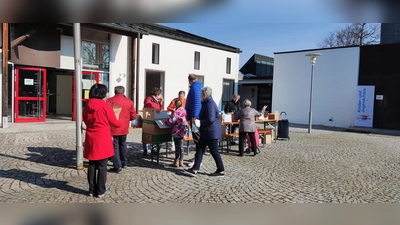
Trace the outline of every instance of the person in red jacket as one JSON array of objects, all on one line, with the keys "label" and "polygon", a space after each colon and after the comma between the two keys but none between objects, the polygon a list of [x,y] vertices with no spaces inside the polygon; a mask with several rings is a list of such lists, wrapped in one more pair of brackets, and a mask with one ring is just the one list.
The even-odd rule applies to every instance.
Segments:
[{"label": "person in red jacket", "polygon": [[106,103],[107,87],[102,84],[94,84],[89,91],[89,99],[85,108],[83,111],[83,121],[86,125],[86,131],[84,147],[84,157],[89,160],[89,163],[87,175],[89,186],[89,195],[92,196],[102,197],[110,192],[110,190],[106,188],[107,166],[108,158],[114,155],[113,143],[110,126],[115,127],[120,127],[121,123],[116,118],[113,110],[110,105]]},{"label": "person in red jacket", "polygon": [[[160,112],[163,108],[163,99],[162,94],[161,96],[162,91],[160,88],[156,87],[155,86],[152,90],[150,95],[145,98],[143,108],[154,108],[159,110]],[[148,145],[145,143],[143,143],[143,156],[147,156]]]},{"label": "person in red jacket", "polygon": [[129,132],[130,121],[136,119],[137,115],[134,105],[133,101],[125,96],[125,88],[122,86],[116,86],[114,89],[114,96],[108,99],[107,101],[112,107],[117,116],[117,118],[121,123],[121,127],[118,128],[114,127],[111,128],[111,132],[113,137],[114,154],[113,161],[113,168],[110,169],[110,172],[114,172],[119,173],[122,169],[126,167],[128,162],[127,150],[126,139]]},{"label": "person in red jacket", "polygon": [[162,94],[161,96],[162,91],[160,88],[156,87],[155,86],[152,90],[150,95],[145,98],[143,108],[155,108],[161,111],[163,108],[163,102],[164,100]]}]

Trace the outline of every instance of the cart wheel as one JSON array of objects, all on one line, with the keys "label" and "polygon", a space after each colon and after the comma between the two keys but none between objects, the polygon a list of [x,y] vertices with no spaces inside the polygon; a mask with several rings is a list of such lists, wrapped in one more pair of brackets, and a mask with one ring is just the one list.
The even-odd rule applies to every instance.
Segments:
[{"label": "cart wheel", "polygon": [[251,152],[251,149],[249,148],[248,148],[244,151],[248,154],[252,153]]}]

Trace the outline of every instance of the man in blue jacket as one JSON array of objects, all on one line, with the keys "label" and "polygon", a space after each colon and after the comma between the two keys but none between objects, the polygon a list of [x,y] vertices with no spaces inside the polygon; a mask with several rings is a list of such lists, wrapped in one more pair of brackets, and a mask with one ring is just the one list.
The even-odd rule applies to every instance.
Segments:
[{"label": "man in blue jacket", "polygon": [[[188,77],[188,82],[189,80],[190,87],[186,100],[186,104],[185,108],[187,115],[187,121],[191,121],[191,128],[193,123],[195,123],[195,119],[198,119],[200,111],[202,106],[201,101],[201,90],[203,86],[197,79],[195,74],[190,74]],[[197,144],[199,139],[200,139],[200,132],[193,132],[192,130],[192,136],[195,144]]]}]

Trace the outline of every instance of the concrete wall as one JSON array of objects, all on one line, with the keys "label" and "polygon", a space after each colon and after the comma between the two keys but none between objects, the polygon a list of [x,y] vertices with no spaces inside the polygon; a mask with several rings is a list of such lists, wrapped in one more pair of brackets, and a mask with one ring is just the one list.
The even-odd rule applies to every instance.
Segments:
[{"label": "concrete wall", "polygon": [[[356,103],[356,89],[358,82],[359,58],[360,51],[359,47],[351,47],[347,48],[343,48],[285,53],[279,53],[274,55],[273,107],[272,111],[285,111],[290,123],[308,124],[310,97],[311,69],[310,58],[304,55],[315,52],[322,53],[317,59],[314,69],[312,110],[313,116],[312,125],[320,125],[342,127],[346,127],[353,126]],[[334,121],[328,121],[331,117]]]},{"label": "concrete wall", "polygon": [[[165,104],[169,104],[170,101],[177,96],[179,90],[189,91],[189,86],[187,78],[190,73],[198,75],[204,76],[204,85],[213,88],[213,97],[220,109],[223,83],[223,79],[231,79],[235,81],[235,90],[237,90],[237,85],[239,69],[239,54],[201,46],[189,43],[174,40],[152,35],[144,35],[140,43],[140,70],[139,74],[141,77],[139,81],[140,88],[145,87],[145,81],[144,77],[147,71],[159,71],[164,73],[164,85],[163,95],[165,100]],[[156,43],[160,45],[160,51],[159,64],[152,64],[152,43]],[[194,70],[194,51],[200,52],[200,70]],[[143,107],[143,101],[145,97],[145,90],[144,88],[139,91],[139,107]],[[231,74],[226,74],[226,57],[231,58]]]},{"label": "concrete wall", "polygon": [[131,48],[130,39],[126,36],[119,35],[115,34],[110,34],[110,66],[109,73],[110,71],[109,82],[109,87],[110,97],[114,96],[114,86],[125,86],[125,94],[130,97],[131,91],[129,85],[129,68],[130,54]]}]

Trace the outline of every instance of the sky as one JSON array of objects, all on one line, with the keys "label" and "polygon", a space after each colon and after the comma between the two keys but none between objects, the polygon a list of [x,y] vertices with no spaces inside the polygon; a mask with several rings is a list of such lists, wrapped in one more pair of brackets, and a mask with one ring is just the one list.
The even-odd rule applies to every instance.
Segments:
[{"label": "sky", "polygon": [[239,67],[239,69],[248,61],[253,54],[260,54],[265,56],[274,57],[274,52],[281,52],[301,50],[314,49],[318,48],[317,44],[329,33],[343,27],[346,23],[253,23],[249,22],[243,23],[239,22],[229,23],[216,23],[209,22],[205,23],[161,23],[163,25],[181,30],[209,39],[241,49]]}]

